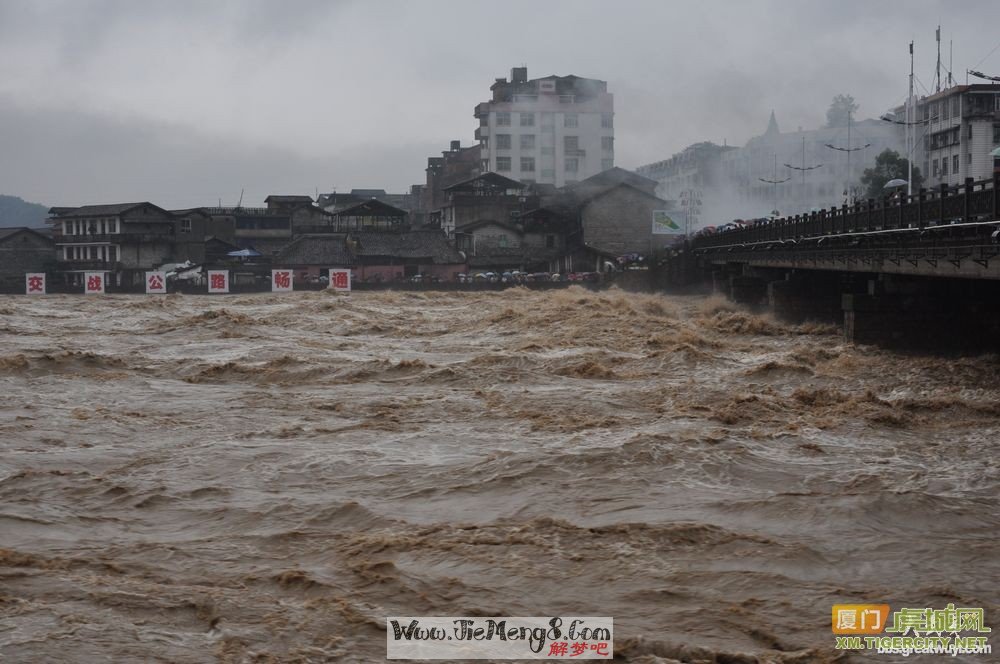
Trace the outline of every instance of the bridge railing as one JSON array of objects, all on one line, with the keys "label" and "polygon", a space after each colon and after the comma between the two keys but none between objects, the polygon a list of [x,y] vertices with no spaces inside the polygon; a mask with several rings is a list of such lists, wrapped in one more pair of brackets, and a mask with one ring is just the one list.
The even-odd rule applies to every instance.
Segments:
[{"label": "bridge railing", "polygon": [[908,228],[918,228],[962,222],[1000,220],[1000,171],[992,179],[977,181],[967,177],[964,184],[953,187],[943,184],[937,189],[921,189],[918,194],[880,201],[870,200],[810,213],[755,222],[743,227],[694,237],[689,245],[694,249],[707,249],[737,245],[786,241],[812,237]]}]

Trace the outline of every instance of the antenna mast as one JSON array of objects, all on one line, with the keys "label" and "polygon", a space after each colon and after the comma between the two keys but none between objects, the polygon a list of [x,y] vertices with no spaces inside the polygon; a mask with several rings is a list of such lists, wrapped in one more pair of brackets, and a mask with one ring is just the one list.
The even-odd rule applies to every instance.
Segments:
[{"label": "antenna mast", "polygon": [[953,71],[953,40],[950,40],[949,45],[949,55],[948,88],[954,86]]},{"label": "antenna mast", "polygon": [[912,196],[912,165],[914,156],[913,152],[915,146],[912,145],[912,122],[911,115],[913,111],[914,62],[914,45],[912,39],[909,46],[911,66],[909,78],[909,89],[907,101],[906,116],[906,137],[907,159],[908,165],[907,190],[908,196]]},{"label": "antenna mast", "polygon": [[937,53],[936,74],[935,92],[940,92],[941,88],[941,79],[940,72],[941,68],[940,39],[940,24],[936,30]]}]

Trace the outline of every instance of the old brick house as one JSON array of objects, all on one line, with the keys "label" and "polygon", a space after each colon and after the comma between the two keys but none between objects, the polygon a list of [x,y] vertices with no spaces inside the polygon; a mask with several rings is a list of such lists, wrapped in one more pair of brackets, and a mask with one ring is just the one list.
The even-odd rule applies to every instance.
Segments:
[{"label": "old brick house", "polygon": [[522,218],[525,232],[544,237],[558,237],[561,247],[560,256],[550,264],[550,272],[604,271],[621,256],[632,254],[647,256],[662,248],[665,236],[653,234],[653,211],[667,208],[667,203],[653,194],[656,182],[621,169],[612,169],[569,187],[565,187],[552,196],[544,197],[538,208],[528,211]]},{"label": "old brick house", "polygon": [[210,241],[216,240],[236,249],[233,245],[235,238],[235,225],[233,217],[223,216],[214,217],[203,208],[188,209],[171,211],[176,220],[171,259],[177,262],[189,261],[196,264],[202,264],[206,262],[211,251]]},{"label": "old brick house", "polygon": [[330,268],[352,268],[356,260],[348,247],[346,233],[325,233],[300,235],[278,253],[274,264],[279,267],[293,269],[295,281],[304,282],[323,277],[329,277]]},{"label": "old brick house", "polygon": [[25,273],[32,272],[49,272],[55,267],[56,251],[52,239],[37,231],[24,227],[19,228],[0,228],[0,291],[15,292],[23,292]]},{"label": "old brick house", "polygon": [[355,261],[356,278],[361,281],[391,281],[421,275],[435,277],[441,280],[452,280],[457,273],[466,272],[468,268],[465,256],[456,250],[441,231],[432,229],[395,232],[365,232],[349,233],[347,243]]},{"label": "old brick house", "polygon": [[443,188],[446,197],[440,209],[440,227],[450,238],[454,238],[456,233],[464,230],[467,226],[487,221],[502,223],[515,223],[523,212],[536,206],[539,200],[526,185],[496,173],[484,173],[452,184]]}]

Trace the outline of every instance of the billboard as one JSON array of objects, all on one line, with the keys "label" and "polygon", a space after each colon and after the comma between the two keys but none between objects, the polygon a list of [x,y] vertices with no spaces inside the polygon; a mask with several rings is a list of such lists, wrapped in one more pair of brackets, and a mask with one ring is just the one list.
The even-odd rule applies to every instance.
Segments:
[{"label": "billboard", "polygon": [[684,230],[680,224],[672,219],[665,210],[654,210],[652,214],[652,233],[659,235],[684,235]]}]

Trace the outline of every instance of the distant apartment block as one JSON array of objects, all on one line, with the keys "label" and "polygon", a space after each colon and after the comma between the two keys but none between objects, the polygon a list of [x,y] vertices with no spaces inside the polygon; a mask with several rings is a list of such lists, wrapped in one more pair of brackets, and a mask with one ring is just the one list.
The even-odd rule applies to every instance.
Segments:
[{"label": "distant apartment block", "polygon": [[475,135],[480,145],[480,172],[494,172],[525,183],[551,184],[558,187],[577,182],[614,167],[614,118],[613,95],[607,92],[607,82],[575,76],[551,76],[528,80],[526,66],[512,69],[510,80],[498,78],[491,87],[492,99],[477,105],[474,113],[479,122]]}]

